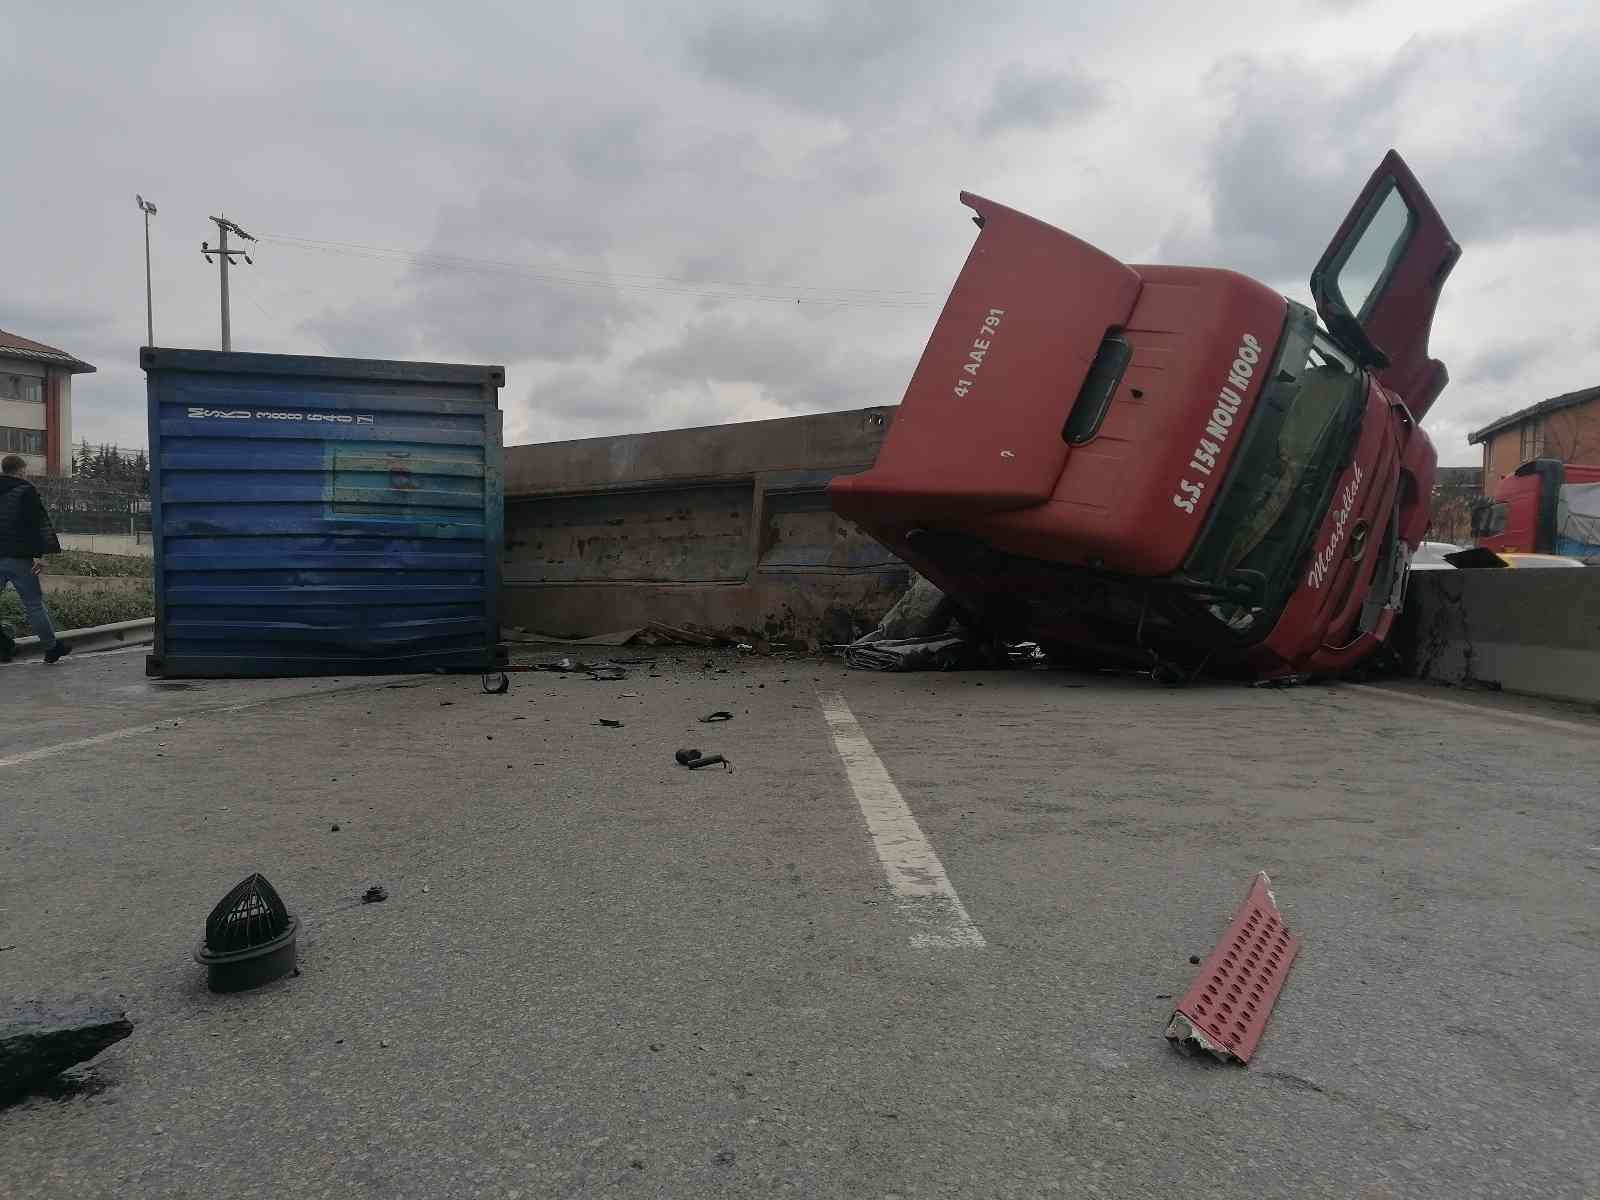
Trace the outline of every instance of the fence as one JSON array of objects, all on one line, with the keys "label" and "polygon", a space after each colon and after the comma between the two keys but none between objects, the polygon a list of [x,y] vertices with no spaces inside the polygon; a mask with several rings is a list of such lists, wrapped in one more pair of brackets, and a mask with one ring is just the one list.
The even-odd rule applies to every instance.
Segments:
[{"label": "fence", "polygon": [[46,477],[33,479],[58,534],[107,534],[136,535],[151,530],[149,499],[131,488],[110,486],[96,481],[67,477]]}]

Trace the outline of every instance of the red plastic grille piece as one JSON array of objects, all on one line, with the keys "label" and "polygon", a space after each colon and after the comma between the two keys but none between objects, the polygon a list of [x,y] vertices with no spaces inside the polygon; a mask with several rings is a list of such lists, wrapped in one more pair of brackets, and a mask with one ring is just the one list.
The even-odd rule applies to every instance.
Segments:
[{"label": "red plastic grille piece", "polygon": [[1276,904],[1265,872],[1257,875],[1244,902],[1227,931],[1201,967],[1196,979],[1178,1004],[1165,1034],[1183,1051],[1205,1050],[1223,1061],[1247,1062],[1254,1051],[1301,941],[1289,931]]}]

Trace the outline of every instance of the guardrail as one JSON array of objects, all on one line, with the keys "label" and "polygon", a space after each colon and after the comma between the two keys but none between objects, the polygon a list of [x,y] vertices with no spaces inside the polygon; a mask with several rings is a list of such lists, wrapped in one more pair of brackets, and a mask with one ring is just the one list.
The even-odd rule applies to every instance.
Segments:
[{"label": "guardrail", "polygon": [[[154,639],[154,618],[151,617],[62,632],[57,635],[72,646],[74,653],[89,653],[125,647],[152,644]],[[19,659],[43,656],[43,648],[35,635],[16,639],[14,658]]]}]

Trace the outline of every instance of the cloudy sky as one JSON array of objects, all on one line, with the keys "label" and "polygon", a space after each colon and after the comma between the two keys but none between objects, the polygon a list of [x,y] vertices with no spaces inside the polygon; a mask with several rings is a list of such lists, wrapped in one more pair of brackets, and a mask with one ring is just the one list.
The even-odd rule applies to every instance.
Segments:
[{"label": "cloudy sky", "polygon": [[1303,298],[1306,276],[1361,183],[1391,144],[1404,153],[1465,249],[1435,321],[1433,347],[1454,378],[1428,420],[1444,464],[1478,462],[1464,433],[1501,412],[1600,381],[1600,110],[1590,72],[1600,57],[1600,23],[1582,4],[1351,0],[1239,0],[1217,7],[1168,0],[1080,3],[608,2],[129,4],[19,0],[0,39],[0,92],[8,186],[0,191],[0,327],[70,350],[100,367],[75,383],[77,433],[142,446],[143,252],[135,192],[151,197],[157,343],[217,346],[217,278],[198,252],[222,212],[259,237],[254,265],[234,272],[235,349],[504,363],[508,443],[684,426],[896,402],[975,233],[956,194],[968,188],[1061,226],[1125,260],[1233,266]]}]

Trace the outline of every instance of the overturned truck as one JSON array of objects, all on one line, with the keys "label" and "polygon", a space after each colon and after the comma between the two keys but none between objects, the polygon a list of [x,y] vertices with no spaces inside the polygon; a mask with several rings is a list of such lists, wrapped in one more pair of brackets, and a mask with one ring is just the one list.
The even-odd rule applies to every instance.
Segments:
[{"label": "overturned truck", "polygon": [[1243,275],[1220,269],[1125,265],[1077,238],[1002,205],[963,193],[980,229],[872,469],[831,482],[831,504],[945,590],[968,622],[996,637],[1036,640],[1054,654],[1089,661],[1136,662],[1168,675],[1213,671],[1268,679],[1351,668],[1383,644],[1401,604],[1410,555],[1426,532],[1437,453],[1418,424],[1449,378],[1443,364],[1428,357],[1428,337],[1437,298],[1460,250],[1405,162],[1391,150],[1369,181],[1310,277],[1316,312]]}]

